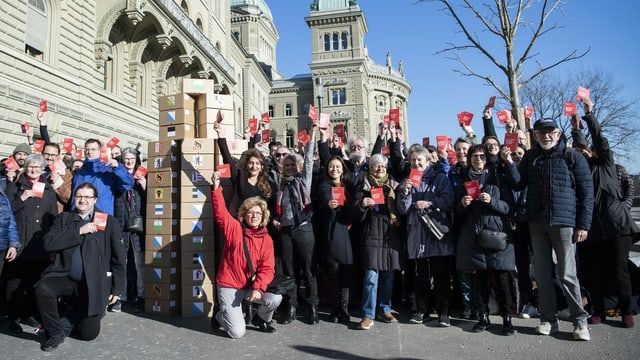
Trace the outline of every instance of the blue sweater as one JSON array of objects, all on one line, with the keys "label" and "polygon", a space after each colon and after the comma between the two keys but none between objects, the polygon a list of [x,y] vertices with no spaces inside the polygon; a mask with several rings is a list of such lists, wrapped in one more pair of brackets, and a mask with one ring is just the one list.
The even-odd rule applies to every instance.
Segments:
[{"label": "blue sweater", "polygon": [[91,183],[98,189],[98,198],[95,207],[100,209],[110,215],[114,215],[114,192],[128,191],[133,188],[134,182],[133,176],[126,169],[123,164],[119,163],[117,167],[113,168],[105,163],[101,163],[98,158],[90,160],[85,160],[82,169],[74,176],[73,185],[72,209],[75,209],[75,189],[81,184],[85,182]]}]

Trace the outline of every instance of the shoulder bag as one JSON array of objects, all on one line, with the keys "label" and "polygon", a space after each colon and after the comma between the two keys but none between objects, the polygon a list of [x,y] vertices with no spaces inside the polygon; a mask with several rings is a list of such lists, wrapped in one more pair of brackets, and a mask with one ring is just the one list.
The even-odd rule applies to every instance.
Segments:
[{"label": "shoulder bag", "polygon": [[[273,279],[271,283],[267,286],[266,292],[283,295],[288,294],[296,289],[296,285],[295,278],[287,276],[280,274],[275,274]],[[253,283],[256,278],[256,274],[252,264],[251,258],[245,241],[244,236],[243,237],[243,248],[244,252],[251,275],[250,282]]]}]

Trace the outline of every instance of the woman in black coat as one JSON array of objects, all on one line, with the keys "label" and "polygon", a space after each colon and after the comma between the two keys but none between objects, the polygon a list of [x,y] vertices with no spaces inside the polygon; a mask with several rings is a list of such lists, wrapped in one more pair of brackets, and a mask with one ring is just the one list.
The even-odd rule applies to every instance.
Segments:
[{"label": "woman in black coat", "polygon": [[[514,330],[511,320],[511,305],[512,307],[510,272],[515,269],[515,257],[510,222],[508,218],[515,206],[512,191],[495,171],[493,167],[487,165],[487,156],[483,145],[473,145],[468,152],[468,161],[469,167],[465,169],[465,182],[477,180],[480,187],[480,194],[475,198],[467,194],[464,182],[458,187],[456,213],[464,217],[464,222],[457,246],[457,252],[456,261],[458,270],[472,273],[473,290],[477,296],[480,320],[473,328],[473,332],[482,332],[490,326],[489,313],[489,277],[491,273],[494,277],[497,285],[496,296],[503,319],[503,334],[508,335],[514,335]],[[483,229],[499,231],[507,234],[506,248],[498,251],[485,250],[478,245],[476,234]]]},{"label": "woman in black coat", "polygon": [[49,262],[49,254],[44,250],[43,237],[48,232],[58,212],[56,193],[48,182],[43,177],[45,165],[44,158],[39,154],[31,154],[25,160],[24,172],[18,178],[16,182],[8,183],[6,191],[7,195],[11,201],[19,233],[21,246],[15,261],[6,264],[5,272],[6,278],[6,290],[9,309],[9,329],[14,333],[21,333],[23,328],[17,323],[18,319],[27,324],[37,328],[38,324],[34,317],[37,313],[33,288]]},{"label": "woman in black coat", "polygon": [[[349,177],[347,168],[343,160],[337,156],[333,156],[327,163],[324,179],[319,186],[319,212],[316,217],[318,222],[320,255],[323,261],[327,275],[327,280],[332,302],[331,315],[332,322],[350,322],[350,316],[348,311],[349,297],[349,289],[353,275],[353,255],[351,242],[348,229],[350,224],[349,207],[352,189],[348,181]],[[343,189],[343,198],[339,201],[334,194],[338,189]]]}]

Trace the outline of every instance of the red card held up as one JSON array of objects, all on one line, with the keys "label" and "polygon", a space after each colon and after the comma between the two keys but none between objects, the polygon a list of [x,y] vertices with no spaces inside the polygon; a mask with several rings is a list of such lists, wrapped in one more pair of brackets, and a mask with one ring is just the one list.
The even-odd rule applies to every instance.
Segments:
[{"label": "red card held up", "polygon": [[509,148],[512,153],[516,150],[518,142],[518,133],[505,133],[504,144],[505,146]]},{"label": "red card held up", "polygon": [[100,154],[99,161],[105,163],[111,162],[110,161],[111,159],[110,148],[106,148],[104,147],[100,149]]},{"label": "red card held up", "polygon": [[84,153],[82,149],[77,149],[75,155],[75,159],[82,159],[84,155]]},{"label": "red card held up", "polygon": [[577,107],[575,103],[567,102],[565,103],[564,104],[564,114],[567,116],[571,116],[575,114],[576,114]]},{"label": "red card held up", "polygon": [[97,230],[104,231],[106,228],[108,216],[106,213],[98,212],[94,212],[93,221],[94,225],[96,226]]},{"label": "red card held up", "polygon": [[477,180],[473,180],[464,183],[465,188],[468,196],[472,197],[473,199],[477,199],[479,196],[481,192],[480,191],[479,181]]},{"label": "red card held up", "polygon": [[493,97],[490,97],[488,102],[486,106],[488,108],[494,108],[496,99],[496,96],[491,96]]},{"label": "red card held up", "polygon": [[219,164],[216,171],[219,173],[221,178],[231,178],[230,164]]},{"label": "red card held up", "polygon": [[26,122],[21,124],[21,132],[24,134],[28,132],[30,127],[29,123]]},{"label": "red card held up", "polygon": [[135,178],[144,177],[147,175],[148,171],[149,170],[145,167],[141,165],[136,169],[136,170],[133,176]]},{"label": "red card held up", "polygon": [[10,157],[5,160],[4,161],[3,163],[7,171],[15,171],[20,169],[20,167],[19,165],[13,157]]},{"label": "red card held up", "polygon": [[325,113],[320,113],[319,120],[319,127],[324,129],[329,127],[330,125],[330,115]]},{"label": "red card held up", "polygon": [[110,148],[111,149],[115,147],[119,142],[120,140],[116,137],[112,137],[106,145],[106,147]]},{"label": "red card held up", "polygon": [[440,151],[444,150],[448,150],[449,140],[448,136],[444,135],[439,135],[441,136],[436,136],[437,150]]},{"label": "red card held up", "polygon": [[306,129],[302,129],[297,135],[296,138],[297,142],[299,142],[305,144],[309,140],[306,140],[308,136]]},{"label": "red card held up", "polygon": [[399,125],[400,119],[400,109],[398,108],[393,108],[395,109],[390,109],[389,114],[389,120],[392,121],[398,125]]},{"label": "red card held up", "polygon": [[430,138],[428,137],[423,137],[422,141],[423,147],[427,148],[430,144]]},{"label": "red card held up", "polygon": [[267,112],[261,114],[261,120],[266,124],[270,124],[270,120],[269,113]]},{"label": "red card held up", "polygon": [[64,138],[63,143],[63,148],[65,152],[70,153],[71,153],[73,149],[73,145],[74,141],[72,138]]},{"label": "red card held up", "polygon": [[309,105],[308,115],[311,120],[316,121],[318,120],[318,111],[313,105]]},{"label": "red card held up", "polygon": [[60,175],[65,175],[66,170],[66,166],[62,160],[58,160],[50,165],[49,167],[51,172],[53,173],[57,173]]},{"label": "red card held up", "polygon": [[389,126],[390,122],[390,118],[389,115],[384,115],[383,118],[383,123],[385,126]]},{"label": "red card held up", "polygon": [[345,129],[344,124],[337,124],[335,127],[335,133],[339,138],[344,139],[345,137]]},{"label": "red card held up", "polygon": [[32,186],[32,192],[34,196],[38,198],[42,198],[44,194],[45,184],[42,182],[34,182]]},{"label": "red card held up", "polygon": [[43,151],[45,143],[45,141],[41,139],[34,141],[33,151],[37,153],[41,153]]},{"label": "red card held up", "polygon": [[423,172],[417,169],[413,169],[410,171],[409,178],[410,183],[411,181],[412,186],[416,187],[420,186],[420,185],[422,181]]},{"label": "red card held up", "polygon": [[48,110],[47,101],[45,100],[41,100],[39,104],[39,111],[43,113],[47,112]]},{"label": "red card held up", "polygon": [[496,113],[496,114],[500,123],[500,124],[504,124],[511,119],[511,112],[508,110],[503,110]]},{"label": "red card held up", "polygon": [[533,115],[534,111],[534,108],[530,106],[525,106],[524,111],[525,118],[527,118],[531,119]]},{"label": "red card held up", "polygon": [[370,192],[371,196],[371,197],[376,205],[380,205],[385,204],[384,193],[383,188],[379,187],[380,188],[371,188]]},{"label": "red card held up", "polygon": [[579,101],[583,101],[583,99],[588,98],[589,98],[590,94],[590,90],[587,89],[581,86],[579,86],[578,91],[576,96],[576,100]]},{"label": "red card held up", "polygon": [[345,202],[345,194],[344,187],[332,187],[331,192],[332,190],[332,199],[337,201],[339,206],[343,206]]},{"label": "red card held up", "polygon": [[470,126],[472,120],[474,115],[472,113],[465,111],[464,111],[458,114],[458,120],[460,125]]},{"label": "red card held up", "polygon": [[261,133],[262,142],[265,143],[269,143],[270,141],[270,130],[268,129],[263,129]]},{"label": "red card held up", "polygon": [[258,119],[254,117],[248,120],[248,126],[250,130],[251,134],[251,136],[254,136],[256,134],[257,130]]}]

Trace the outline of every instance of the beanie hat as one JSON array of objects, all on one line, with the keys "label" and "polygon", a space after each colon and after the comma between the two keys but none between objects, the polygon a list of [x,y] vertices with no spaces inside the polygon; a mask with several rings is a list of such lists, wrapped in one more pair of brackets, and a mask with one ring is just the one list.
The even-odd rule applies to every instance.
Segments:
[{"label": "beanie hat", "polygon": [[12,154],[13,155],[14,155],[19,152],[23,152],[29,155],[30,154],[32,153],[31,147],[26,143],[22,143],[18,145],[17,145],[14,150]]}]

